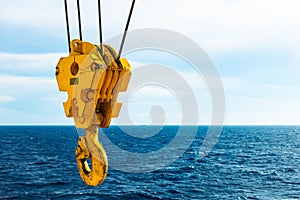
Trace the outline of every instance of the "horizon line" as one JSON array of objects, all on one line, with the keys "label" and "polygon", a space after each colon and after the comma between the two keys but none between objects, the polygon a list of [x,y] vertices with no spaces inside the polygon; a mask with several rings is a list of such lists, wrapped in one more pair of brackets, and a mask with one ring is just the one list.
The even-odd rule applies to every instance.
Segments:
[{"label": "horizon line", "polygon": [[[109,126],[300,126],[300,124],[225,124],[221,125],[215,124],[187,124],[183,125],[179,124],[164,124],[166,125],[156,124],[152,125],[146,124],[133,124],[135,125],[130,124],[116,125],[118,124],[113,124]],[[73,125],[71,124],[0,124],[0,126],[71,126],[76,127],[73,123]]]}]

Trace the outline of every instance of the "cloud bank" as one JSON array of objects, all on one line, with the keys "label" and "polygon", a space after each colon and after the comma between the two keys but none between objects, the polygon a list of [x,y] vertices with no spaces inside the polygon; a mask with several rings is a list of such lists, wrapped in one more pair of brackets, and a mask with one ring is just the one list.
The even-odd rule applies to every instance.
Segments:
[{"label": "cloud bank", "polygon": [[[183,1],[175,0],[154,1],[140,0],[136,5],[130,29],[143,28],[159,28],[170,29],[186,35],[194,40],[204,48],[212,59],[221,75],[224,84],[227,101],[226,124],[300,124],[299,88],[300,84],[299,56],[300,48],[300,17],[299,12],[300,2],[296,0],[260,0],[218,0],[214,1],[196,0]],[[0,124],[60,124],[64,123],[72,124],[72,120],[65,119],[61,103],[67,96],[58,92],[54,75],[55,66],[60,57],[67,55],[67,48],[63,1],[59,0],[29,0],[25,2],[21,0],[0,2],[0,31],[1,35],[0,60],[0,112],[5,114],[0,115]],[[146,52],[138,55],[128,55],[128,59],[132,60],[134,66],[138,62],[144,63],[150,60],[161,62],[173,67],[183,75],[192,87],[198,99],[200,110],[200,123],[209,123],[211,113],[210,97],[202,80],[191,73],[184,70],[184,64],[175,59],[164,56],[158,57],[153,53]],[[103,23],[105,40],[123,31],[131,1],[112,0],[103,2]],[[162,105],[167,106],[173,97],[169,94],[165,101],[155,87],[149,87],[137,94],[132,101],[132,115],[138,123],[149,123],[149,110],[156,102],[149,101],[149,94],[161,100]],[[82,1],[82,15],[84,39],[98,44],[97,6],[96,1]],[[78,37],[77,28],[77,18],[75,10],[75,2],[69,0],[70,17],[72,37]],[[170,106],[167,108],[172,123],[178,120],[178,108]],[[148,102],[147,106],[140,106],[142,102]],[[167,59],[166,64],[162,59]]]}]

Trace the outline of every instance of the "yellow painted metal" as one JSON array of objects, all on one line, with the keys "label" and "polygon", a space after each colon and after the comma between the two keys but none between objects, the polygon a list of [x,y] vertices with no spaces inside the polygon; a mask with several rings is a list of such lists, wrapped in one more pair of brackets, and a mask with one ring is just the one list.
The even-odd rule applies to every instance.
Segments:
[{"label": "yellow painted metal", "polygon": [[[126,59],[122,58],[117,62],[117,52],[111,47],[107,45],[103,45],[104,56],[101,55],[99,49],[100,47],[90,43],[81,41],[76,39],[71,42],[71,51],[69,56],[60,59],[56,69],[56,77],[60,92],[64,91],[68,93],[68,99],[63,105],[67,117],[73,117],[76,127],[86,129],[86,136],[79,137],[78,146],[76,150],[76,157],[81,178],[88,185],[95,186],[101,183],[105,178],[107,172],[108,164],[105,152],[98,140],[98,127],[106,128],[109,127],[112,117],[118,117],[122,104],[117,102],[118,93],[126,91],[128,86],[131,74],[131,69],[130,65]],[[86,160],[91,159],[92,169],[88,168]]]},{"label": "yellow painted metal", "polygon": [[[78,146],[76,150],[76,158],[80,175],[82,179],[87,185],[92,186],[96,186],[103,182],[106,176],[108,168],[108,164],[105,151],[101,145],[98,141],[98,126],[92,126],[86,130],[86,136],[79,137],[78,142]],[[88,161],[90,159],[92,165],[92,169],[89,168]]]}]

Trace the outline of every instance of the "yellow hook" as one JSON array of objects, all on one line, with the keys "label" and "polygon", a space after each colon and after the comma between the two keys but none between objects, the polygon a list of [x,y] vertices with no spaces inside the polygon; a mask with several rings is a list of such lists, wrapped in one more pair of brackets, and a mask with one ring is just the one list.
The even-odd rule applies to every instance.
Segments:
[{"label": "yellow hook", "polygon": [[[86,136],[80,136],[78,140],[78,146],[76,150],[76,158],[80,175],[82,179],[87,185],[92,186],[96,186],[102,183],[106,176],[108,169],[108,163],[105,151],[101,145],[98,140],[98,126],[92,126],[86,129]],[[92,168],[89,167],[87,160],[90,159]]]},{"label": "yellow hook", "polygon": [[[86,129],[86,136],[79,137],[78,144],[76,151],[76,158],[80,175],[83,181],[90,186],[96,186],[103,182],[106,176],[108,169],[108,163],[105,152],[98,140],[98,128],[105,128],[109,127],[112,118],[118,117],[122,104],[117,101],[118,93],[126,91],[131,77],[131,66],[125,58],[121,58],[117,59],[118,54],[113,48],[108,45],[103,45],[104,56],[101,55],[98,49],[99,47],[91,43],[81,41],[76,39],[71,42],[71,51],[68,57],[62,57],[56,67],[56,77],[60,92],[64,91],[68,93],[68,98],[64,105],[65,113],[67,117],[73,117],[76,128]],[[89,167],[89,160],[91,164]]]}]

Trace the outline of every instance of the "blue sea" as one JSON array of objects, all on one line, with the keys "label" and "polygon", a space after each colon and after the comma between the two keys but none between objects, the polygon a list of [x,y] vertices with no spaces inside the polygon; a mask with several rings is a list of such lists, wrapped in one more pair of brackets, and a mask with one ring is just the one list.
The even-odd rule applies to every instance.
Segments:
[{"label": "blue sea", "polygon": [[[289,200],[300,199],[300,126],[225,126],[217,143],[209,154],[204,157],[199,157],[199,151],[209,127],[203,126],[198,127],[196,136],[189,147],[173,162],[155,171],[142,173],[125,172],[110,166],[106,179],[102,185],[95,187],[89,187],[84,184],[79,176],[74,153],[77,143],[78,133],[74,127],[70,126],[0,126],[0,199],[149,199],[291,199]],[[157,150],[172,142],[179,127],[174,126],[164,126],[158,134],[149,138],[136,138],[123,133],[119,127],[112,127],[104,131],[105,135],[122,149],[137,153],[143,153]],[[167,158],[159,154],[153,159],[154,163],[161,162]],[[109,162],[114,153],[107,152]],[[143,127],[136,127],[137,131],[143,131]],[[196,127],[185,127],[186,131]],[[147,127],[144,131],[149,131],[152,127]]]}]

